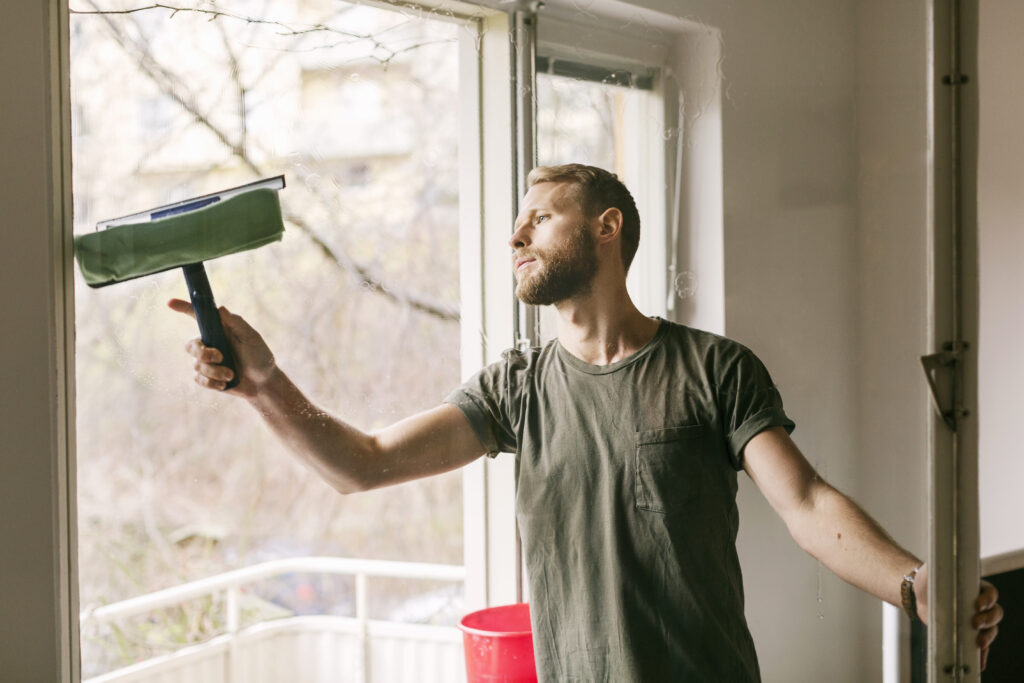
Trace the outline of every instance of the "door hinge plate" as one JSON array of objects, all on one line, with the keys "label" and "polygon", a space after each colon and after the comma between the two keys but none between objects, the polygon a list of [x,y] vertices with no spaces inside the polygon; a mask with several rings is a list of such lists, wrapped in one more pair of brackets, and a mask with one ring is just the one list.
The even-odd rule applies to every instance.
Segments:
[{"label": "door hinge plate", "polygon": [[970,415],[968,411],[959,406],[953,405],[953,396],[958,396],[960,392],[949,391],[950,396],[944,399],[937,378],[938,374],[943,371],[948,371],[952,372],[950,387],[958,380],[956,371],[964,352],[970,346],[965,342],[954,343],[949,342],[943,345],[943,350],[939,352],[922,356],[920,360],[928,383],[933,404],[938,414],[952,430],[956,433],[959,420]]}]

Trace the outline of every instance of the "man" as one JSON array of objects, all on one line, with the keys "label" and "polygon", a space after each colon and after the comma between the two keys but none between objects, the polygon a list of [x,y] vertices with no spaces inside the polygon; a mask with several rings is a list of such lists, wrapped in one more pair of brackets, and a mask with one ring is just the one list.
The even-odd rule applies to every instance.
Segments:
[{"label": "man", "polygon": [[[742,581],[735,547],[737,470],[744,469],[788,526],[799,545],[848,582],[927,619],[927,567],[898,545],[859,507],[820,478],[788,437],[793,428],[767,370],[750,350],[730,340],[640,313],[626,292],[626,274],[639,241],[639,218],[631,195],[613,174],[590,166],[568,165],[534,169],[511,239],[518,297],[529,304],[554,305],[558,313],[558,340],[524,352],[511,350],[448,396],[443,404],[372,434],[363,433],[314,407],[280,370],[260,336],[239,317],[222,309],[222,317],[236,353],[241,382],[232,392],[247,398],[295,454],[343,493],[365,490],[455,469],[485,454],[517,453],[517,513],[524,540],[538,674],[542,681],[693,681],[752,682],[760,679],[754,646],[744,618]],[[986,584],[979,595],[974,623],[984,658],[1002,615],[994,589]],[[232,373],[218,364],[220,353],[193,340],[186,347],[196,359],[197,382],[221,390]],[[188,303],[174,299],[170,307],[188,313]]]}]

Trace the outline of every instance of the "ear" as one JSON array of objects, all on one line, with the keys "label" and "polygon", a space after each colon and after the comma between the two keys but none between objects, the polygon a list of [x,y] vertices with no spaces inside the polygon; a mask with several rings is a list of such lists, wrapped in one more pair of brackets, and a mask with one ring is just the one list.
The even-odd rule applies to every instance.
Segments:
[{"label": "ear", "polygon": [[603,244],[613,241],[620,235],[623,221],[623,217],[621,212],[618,208],[610,207],[603,212],[598,218],[600,229],[598,235],[598,243]]}]

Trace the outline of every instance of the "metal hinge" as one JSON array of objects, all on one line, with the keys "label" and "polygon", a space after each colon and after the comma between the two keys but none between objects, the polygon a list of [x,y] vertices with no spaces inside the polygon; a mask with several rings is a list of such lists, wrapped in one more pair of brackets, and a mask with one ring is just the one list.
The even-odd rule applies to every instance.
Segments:
[{"label": "metal hinge", "polygon": [[966,675],[970,673],[970,667],[965,665],[947,665],[943,667],[943,673],[953,677],[956,683],[963,681]]},{"label": "metal hinge", "polygon": [[968,75],[960,73],[951,74],[945,75],[942,80],[944,85],[953,86],[957,86],[964,85],[970,82],[970,79]]},{"label": "metal hinge", "polygon": [[[929,386],[934,407],[953,432],[957,431],[957,424],[959,420],[969,415],[969,411],[955,405],[944,406],[936,379],[938,372],[943,369],[956,370],[956,366],[961,360],[963,353],[970,346],[965,342],[954,343],[949,341],[943,345],[943,351],[921,357],[921,361]],[[955,372],[952,381],[956,381]],[[951,397],[948,402],[954,402]]]}]

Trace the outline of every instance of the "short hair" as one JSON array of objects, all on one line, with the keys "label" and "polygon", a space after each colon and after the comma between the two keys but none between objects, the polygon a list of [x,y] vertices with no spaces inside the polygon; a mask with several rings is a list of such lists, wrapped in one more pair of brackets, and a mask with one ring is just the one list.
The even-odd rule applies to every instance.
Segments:
[{"label": "short hair", "polygon": [[621,256],[627,273],[637,250],[640,236],[640,218],[635,202],[627,188],[615,174],[597,167],[574,163],[554,166],[538,166],[529,173],[527,181],[528,187],[545,182],[567,182],[575,185],[577,197],[586,218],[592,218],[613,207],[619,209],[623,217],[621,232]]}]

